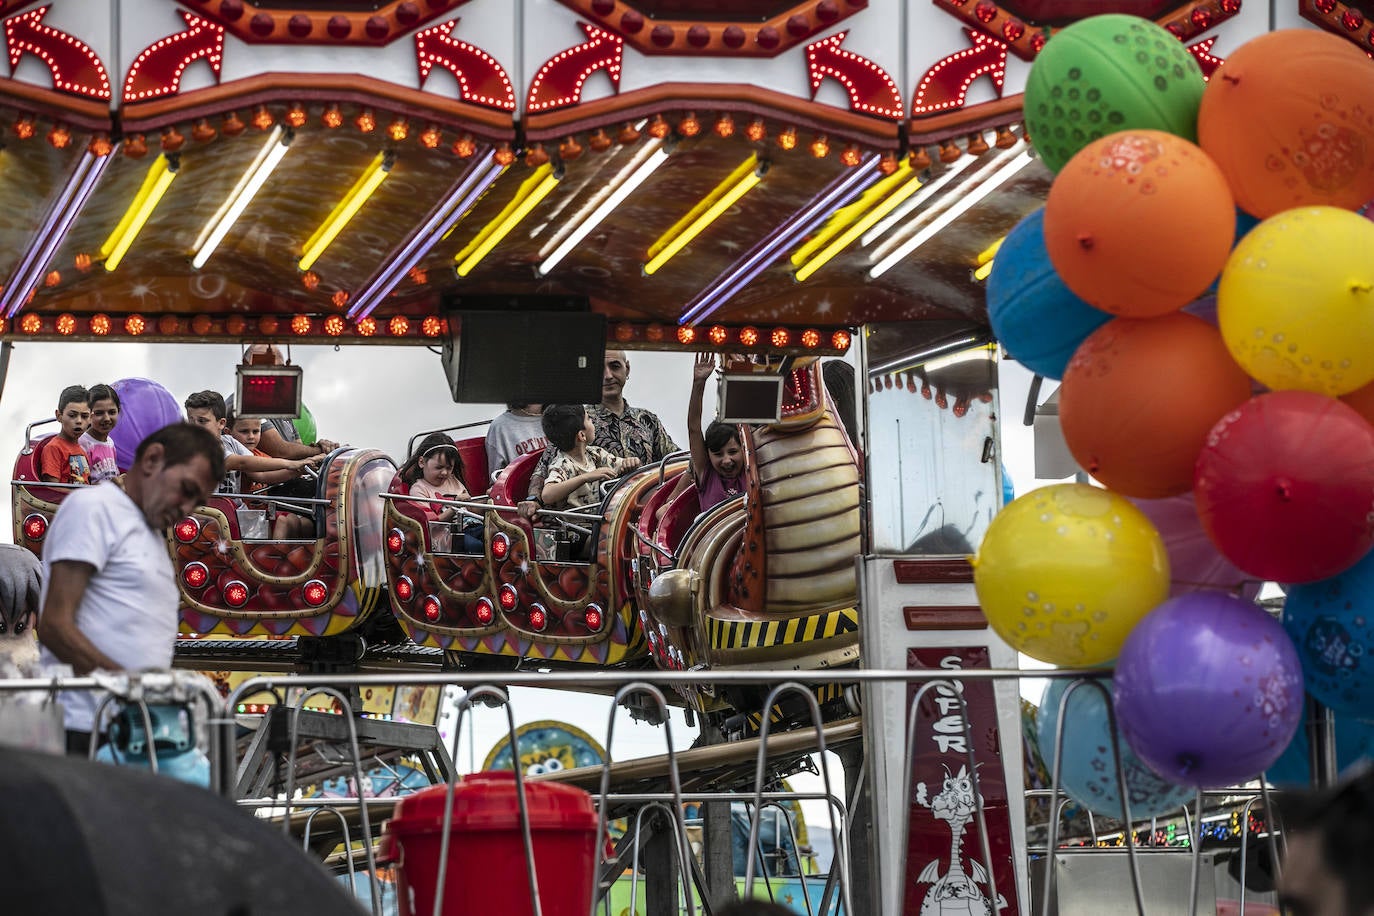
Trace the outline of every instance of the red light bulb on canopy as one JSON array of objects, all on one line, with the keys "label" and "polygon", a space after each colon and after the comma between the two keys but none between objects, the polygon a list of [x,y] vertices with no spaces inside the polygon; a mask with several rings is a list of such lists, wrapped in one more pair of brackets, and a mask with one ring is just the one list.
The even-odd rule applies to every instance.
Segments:
[{"label": "red light bulb on canopy", "polygon": [[785,347],[789,345],[791,341],[791,334],[788,328],[782,327],[777,327],[771,332],[770,339],[773,346],[779,348]]},{"label": "red light bulb on canopy", "polygon": [[679,343],[683,345],[691,345],[696,339],[697,335],[696,328],[689,326],[680,326],[676,332],[676,337]]},{"label": "red light bulb on canopy", "polygon": [[501,608],[505,612],[509,612],[514,610],[519,604],[519,598],[518,593],[514,585],[507,583],[500,587],[497,597]]},{"label": "red light bulb on canopy", "polygon": [[729,332],[724,326],[718,325],[714,325],[708,330],[707,334],[709,341],[716,346],[721,346],[725,344],[729,337]]},{"label": "red light bulb on canopy", "polygon": [[409,320],[403,315],[395,315],[388,321],[388,330],[392,337],[398,337],[404,336],[409,332],[410,326]]},{"label": "red light bulb on canopy", "polygon": [[439,620],[442,614],[442,605],[438,598],[434,595],[427,595],[422,603],[422,612],[425,618],[431,622],[435,622]]},{"label": "red light bulb on canopy", "polygon": [[831,345],[833,349],[840,350],[847,350],[851,344],[852,338],[849,332],[844,330],[836,330],[831,337]]},{"label": "red light bulb on canopy", "polygon": [[803,331],[800,338],[802,346],[809,349],[813,349],[820,345],[821,339],[819,332],[813,329],[808,329]]},{"label": "red light bulb on canopy", "polygon": [[404,547],[405,543],[404,535],[398,528],[394,528],[387,534],[387,546],[392,554],[399,555]]},{"label": "red light bulb on canopy", "polygon": [[346,322],[340,315],[331,315],[326,318],[323,325],[323,329],[328,336],[336,337],[342,334],[346,327]]},{"label": "red light bulb on canopy", "polygon": [[495,606],[491,599],[486,596],[482,596],[475,604],[473,610],[473,615],[479,624],[485,626],[491,624],[495,617]]},{"label": "red light bulb on canopy", "polygon": [[759,343],[760,337],[758,329],[753,327],[744,327],[739,332],[739,339],[741,344],[748,347],[754,347]]},{"label": "red light bulb on canopy", "polygon": [[396,595],[400,600],[408,602],[413,599],[414,589],[413,581],[408,576],[402,576],[396,581],[395,590]]}]

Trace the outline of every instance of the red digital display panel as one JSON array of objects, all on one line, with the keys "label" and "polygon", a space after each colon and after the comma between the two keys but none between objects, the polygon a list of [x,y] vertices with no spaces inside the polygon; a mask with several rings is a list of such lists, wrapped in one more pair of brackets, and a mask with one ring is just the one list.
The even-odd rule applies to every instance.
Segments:
[{"label": "red digital display panel", "polygon": [[235,402],[237,415],[258,418],[297,418],[300,414],[302,370],[298,367],[253,367],[239,366],[238,370],[237,387]]}]

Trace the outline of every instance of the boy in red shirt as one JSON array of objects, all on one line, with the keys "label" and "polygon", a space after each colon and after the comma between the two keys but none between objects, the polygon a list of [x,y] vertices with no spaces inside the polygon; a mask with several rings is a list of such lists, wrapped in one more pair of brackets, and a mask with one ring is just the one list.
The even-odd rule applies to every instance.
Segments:
[{"label": "boy in red shirt", "polygon": [[83,386],[70,386],[62,390],[55,415],[60,422],[60,432],[47,441],[42,451],[40,473],[41,479],[49,482],[86,485],[90,483],[90,467],[88,455],[80,444],[80,439],[89,427],[91,416],[88,391]]}]

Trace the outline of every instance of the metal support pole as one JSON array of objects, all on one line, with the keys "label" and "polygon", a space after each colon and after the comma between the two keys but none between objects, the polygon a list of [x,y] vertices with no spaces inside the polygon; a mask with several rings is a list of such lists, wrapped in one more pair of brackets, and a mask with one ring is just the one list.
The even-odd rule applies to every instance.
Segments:
[{"label": "metal support pole", "polygon": [[880,906],[880,898],[877,891],[876,862],[872,847],[875,835],[869,788],[871,781],[865,777],[864,767],[866,763],[863,744],[840,747],[835,751],[841,762],[844,772],[846,801],[850,814],[850,847],[853,903],[856,913],[877,913]]},{"label": "metal support pole", "polygon": [[676,838],[674,829],[662,816],[654,815],[644,849],[644,858],[646,870],[646,904],[647,916],[678,916],[680,888],[677,861]]},{"label": "metal support pole", "polygon": [[701,805],[701,811],[705,850],[705,871],[711,906],[722,906],[737,899],[733,860],[732,814],[730,803],[710,803]]}]

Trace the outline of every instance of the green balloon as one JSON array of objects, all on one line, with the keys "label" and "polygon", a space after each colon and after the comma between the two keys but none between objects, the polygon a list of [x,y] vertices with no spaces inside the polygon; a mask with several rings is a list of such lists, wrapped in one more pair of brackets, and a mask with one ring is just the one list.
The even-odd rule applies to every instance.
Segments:
[{"label": "green balloon", "polygon": [[306,405],[302,404],[300,416],[293,420],[293,425],[302,443],[313,444],[318,438],[315,419]]},{"label": "green balloon", "polygon": [[1125,129],[1156,129],[1197,143],[1197,113],[1206,82],[1199,66],[1182,42],[1163,28],[1144,18],[1122,14],[1104,14],[1081,20],[1053,35],[1038,55],[1029,74],[1024,97],[1024,120],[1033,144],[1046,166],[1056,174],[1075,154],[1096,139]]}]

